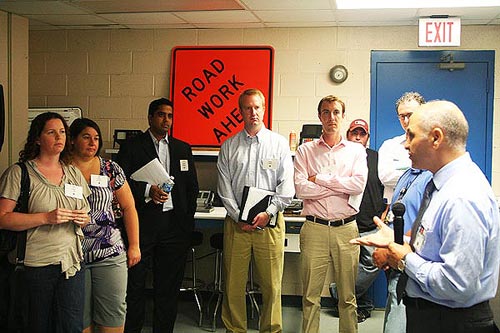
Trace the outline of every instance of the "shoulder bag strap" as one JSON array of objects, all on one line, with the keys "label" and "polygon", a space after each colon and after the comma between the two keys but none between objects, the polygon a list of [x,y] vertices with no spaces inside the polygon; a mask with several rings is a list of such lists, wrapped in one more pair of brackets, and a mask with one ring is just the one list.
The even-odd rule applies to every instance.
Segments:
[{"label": "shoulder bag strap", "polygon": [[[17,211],[23,213],[28,213],[28,205],[30,186],[30,180],[27,168],[25,163],[20,162],[16,163],[21,167],[21,190],[20,195],[18,201],[19,206]],[[24,263],[26,248],[27,234],[27,230],[18,232],[17,241],[16,270],[24,268]]]}]

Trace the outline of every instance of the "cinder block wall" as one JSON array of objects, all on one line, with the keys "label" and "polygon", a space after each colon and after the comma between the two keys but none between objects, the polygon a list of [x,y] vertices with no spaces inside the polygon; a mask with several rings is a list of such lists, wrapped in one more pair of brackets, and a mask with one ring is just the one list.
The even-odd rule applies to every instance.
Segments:
[{"label": "cinder block wall", "polygon": [[[418,50],[418,26],[394,26],[387,27],[271,28],[267,29],[109,30],[31,31],[29,37],[29,106],[80,106],[84,111],[84,115],[95,119],[102,130],[106,148],[111,145],[112,134],[116,128],[143,129],[147,127],[147,106],[152,99],[169,95],[170,55],[172,47],[186,45],[270,45],[276,50],[275,57],[273,129],[286,137],[291,130],[300,131],[303,123],[317,123],[316,107],[320,98],[328,94],[338,95],[346,102],[347,112],[346,126],[352,119],[361,117],[369,121],[370,93],[370,50]],[[500,26],[464,26],[462,30],[462,46],[448,49],[459,50],[496,50],[493,179],[494,191],[500,196],[500,137],[499,131],[500,93]],[[298,257],[294,254],[287,254],[283,294],[300,294],[301,281],[297,279]],[[203,162],[198,164],[201,187],[215,189],[215,163]],[[349,78],[343,84],[337,85],[329,81],[328,72],[335,64],[343,64],[349,69]],[[210,263],[201,262],[203,274],[211,271]]]},{"label": "cinder block wall", "polygon": [[[418,26],[397,26],[392,27],[349,27],[238,29],[91,30],[47,31],[31,31],[29,37],[29,106],[80,106],[84,111],[84,115],[93,118],[101,126],[106,147],[110,146],[114,129],[118,128],[143,129],[147,127],[146,111],[148,103],[155,98],[169,95],[170,55],[172,47],[182,45],[253,45],[260,44],[274,46],[276,53],[275,61],[273,129],[287,137],[291,130],[299,132],[303,123],[317,121],[315,110],[318,100],[326,94],[336,94],[346,101],[348,121],[360,117],[369,120],[370,86],[370,50],[418,50]],[[462,46],[452,50],[496,50],[496,60],[500,58],[500,26],[464,26],[462,33]],[[349,69],[349,79],[339,86],[328,79],[329,68],[337,64],[343,64]],[[498,114],[500,108],[500,66],[496,65],[495,87],[495,143],[500,140]],[[495,144],[493,160],[493,187],[500,196],[500,151]]]}]

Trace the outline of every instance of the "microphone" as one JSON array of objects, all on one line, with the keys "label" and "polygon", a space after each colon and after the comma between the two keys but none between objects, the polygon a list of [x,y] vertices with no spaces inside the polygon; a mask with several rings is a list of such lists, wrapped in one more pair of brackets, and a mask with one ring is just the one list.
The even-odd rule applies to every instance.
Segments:
[{"label": "microphone", "polygon": [[405,212],[406,209],[404,204],[400,202],[397,202],[393,204],[392,211],[394,215],[393,226],[394,224],[394,236],[395,242],[402,245],[404,243],[403,239],[404,233],[404,220],[403,216]]}]

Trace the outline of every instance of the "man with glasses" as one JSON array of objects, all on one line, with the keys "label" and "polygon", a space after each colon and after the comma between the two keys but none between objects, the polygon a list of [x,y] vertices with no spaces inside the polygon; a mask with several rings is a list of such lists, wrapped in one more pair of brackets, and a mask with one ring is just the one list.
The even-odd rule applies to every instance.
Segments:
[{"label": "man with glasses", "polygon": [[[379,163],[378,167],[379,173],[379,178],[385,186],[384,196],[387,200],[387,203],[391,201],[395,186],[398,180],[407,169],[411,166],[411,162],[409,158],[408,153],[404,148],[404,144],[406,139],[405,134],[403,134],[384,141],[379,149]],[[425,103],[423,96],[417,92],[405,92],[396,102],[396,112],[401,126],[405,132],[408,125],[410,116],[417,107]]]},{"label": "man with glasses", "polygon": [[380,229],[379,233],[351,241],[358,244],[373,245],[387,249],[389,255],[387,261],[390,266],[404,272],[406,279],[400,281],[399,289],[406,307],[407,325],[404,331],[410,333],[444,333],[451,332],[474,333],[489,333],[498,332],[489,301],[495,297],[498,283],[500,256],[500,221],[498,204],[491,186],[481,170],[472,160],[466,149],[469,125],[462,111],[451,101],[433,101],[419,107],[412,117],[407,129],[407,140],[405,146],[408,151],[414,168],[427,169],[433,174],[426,187],[423,199],[409,239],[402,245],[395,243],[393,232],[379,220],[375,221]]},{"label": "man with glasses", "polygon": [[366,184],[368,171],[365,148],[360,144],[346,140],[341,134],[343,122],[345,118],[345,103],[337,97],[329,95],[323,98],[318,105],[318,117],[322,124],[323,133],[319,140],[305,143],[298,147],[294,162],[295,171],[294,178],[297,197],[303,199],[303,215],[307,216],[300,232],[301,266],[303,289],[303,332],[312,333],[319,332],[321,293],[324,285],[329,263],[333,261],[333,275],[338,287],[339,303],[339,332],[357,332],[357,312],[355,288],[359,255],[359,247],[353,247],[349,242],[351,235],[359,235],[355,219],[358,212],[362,194]]}]

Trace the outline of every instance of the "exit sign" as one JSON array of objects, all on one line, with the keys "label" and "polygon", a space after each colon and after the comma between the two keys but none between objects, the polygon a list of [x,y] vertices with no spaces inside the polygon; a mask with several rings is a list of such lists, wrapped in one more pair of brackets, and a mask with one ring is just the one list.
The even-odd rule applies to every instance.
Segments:
[{"label": "exit sign", "polygon": [[457,17],[452,18],[425,18],[419,19],[419,46],[460,46],[461,20]]}]

